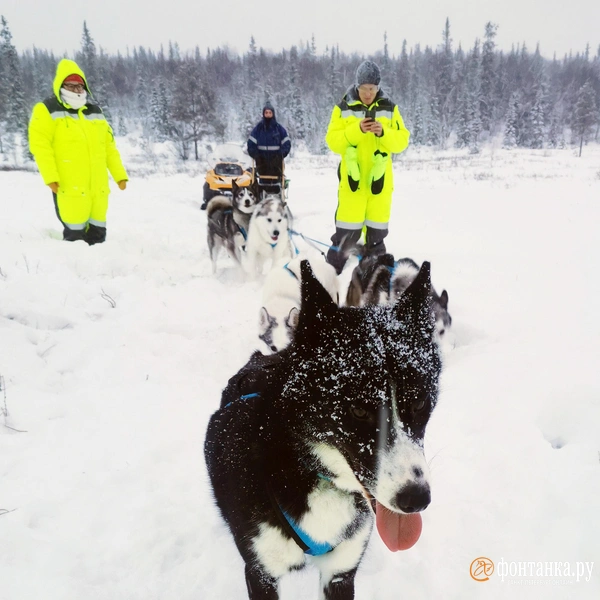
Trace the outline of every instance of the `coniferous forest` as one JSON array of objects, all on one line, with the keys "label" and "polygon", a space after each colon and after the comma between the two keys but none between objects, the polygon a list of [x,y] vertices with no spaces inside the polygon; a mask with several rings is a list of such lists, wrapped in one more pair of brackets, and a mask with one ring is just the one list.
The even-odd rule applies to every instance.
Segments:
[{"label": "coniferous forest", "polygon": [[[102,40],[96,40],[84,21],[80,49],[73,57],[85,72],[94,98],[103,108],[117,135],[136,132],[145,143],[170,142],[182,160],[198,160],[207,142],[244,140],[260,117],[263,104],[268,98],[275,105],[277,117],[286,127],[298,148],[302,142],[311,153],[327,152],[324,139],[331,111],[353,80],[356,67],[366,57],[378,62],[382,71],[382,87],[399,106],[415,146],[425,145],[437,149],[464,148],[475,154],[489,139],[499,140],[505,148],[558,148],[574,145],[581,152],[585,143],[600,136],[600,46],[594,54],[588,44],[584,52],[547,59],[521,42],[505,53],[496,47],[497,25],[488,22],[471,48],[453,45],[450,22],[446,19],[437,48],[403,45],[399,56],[391,56],[388,50],[387,34],[383,33],[381,51],[372,56],[347,55],[332,46],[319,53],[314,39],[277,53],[258,48],[253,37],[242,56],[226,47],[182,54],[176,41],[156,52],[139,46],[111,56],[102,50]],[[21,52],[13,44],[9,23],[2,17],[0,23],[0,164],[30,159],[26,142],[27,125],[33,104],[51,95],[56,65],[63,57],[38,47]]]}]

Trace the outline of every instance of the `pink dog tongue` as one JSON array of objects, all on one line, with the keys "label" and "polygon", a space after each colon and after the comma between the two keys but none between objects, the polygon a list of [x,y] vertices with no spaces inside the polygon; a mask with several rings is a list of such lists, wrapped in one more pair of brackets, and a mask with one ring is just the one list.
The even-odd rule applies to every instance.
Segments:
[{"label": "pink dog tongue", "polygon": [[421,534],[422,528],[422,519],[420,513],[406,514],[401,514],[395,513],[386,508],[379,503],[376,503],[376,522],[379,535],[386,545],[391,551],[405,550],[411,548],[418,540]]}]

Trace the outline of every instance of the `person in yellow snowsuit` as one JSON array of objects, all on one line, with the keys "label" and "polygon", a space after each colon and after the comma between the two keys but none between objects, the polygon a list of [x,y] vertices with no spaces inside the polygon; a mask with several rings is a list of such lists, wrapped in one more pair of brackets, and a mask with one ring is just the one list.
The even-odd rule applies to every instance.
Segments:
[{"label": "person in yellow snowsuit", "polygon": [[125,190],[128,177],[117,149],[112,129],[99,106],[89,100],[91,93],[83,71],[73,60],[63,59],[58,64],[53,86],[54,95],[34,106],[29,125],[29,146],[44,182],[52,191],[57,215],[64,226],[63,237],[66,241],[84,240],[90,245],[104,242],[106,237],[106,219],[109,191],[108,170],[121,190]]},{"label": "person in yellow snowsuit", "polygon": [[358,242],[364,227],[367,254],[382,254],[386,252],[384,240],[388,233],[393,187],[392,153],[400,153],[407,148],[410,136],[397,107],[380,88],[381,74],[377,64],[367,60],[360,64],[356,72],[355,84],[348,89],[341,102],[334,107],[326,135],[326,143],[332,151],[342,156],[338,171],[338,203],[335,218],[336,231],[331,239],[333,244],[327,255],[327,260],[340,274],[348,257],[339,250],[342,243]]}]

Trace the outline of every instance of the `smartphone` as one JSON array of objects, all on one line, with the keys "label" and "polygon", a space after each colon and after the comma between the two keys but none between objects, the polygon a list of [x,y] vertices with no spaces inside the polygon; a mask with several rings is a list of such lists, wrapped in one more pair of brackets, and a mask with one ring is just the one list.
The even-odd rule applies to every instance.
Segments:
[{"label": "smartphone", "polygon": [[365,118],[368,119],[375,120],[376,112],[374,109],[367,109],[365,113]]}]

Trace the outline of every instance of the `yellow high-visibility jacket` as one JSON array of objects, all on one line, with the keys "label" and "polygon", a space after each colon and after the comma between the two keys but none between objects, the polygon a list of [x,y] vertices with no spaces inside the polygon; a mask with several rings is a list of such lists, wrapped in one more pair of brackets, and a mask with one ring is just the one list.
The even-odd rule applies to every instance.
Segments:
[{"label": "yellow high-visibility jacket", "polygon": [[[406,128],[397,106],[388,98],[380,90],[371,106],[367,107],[361,101],[356,89],[353,85],[346,93],[341,103],[334,107],[326,135],[326,141],[330,149],[341,156],[339,172],[340,180],[338,192],[338,205],[336,215],[336,226],[345,229],[359,229],[365,225],[380,229],[387,229],[390,215],[393,186],[392,153],[400,153],[408,147],[410,133]],[[366,109],[376,110],[376,120],[383,125],[383,135],[379,138],[372,133],[363,133],[360,128],[360,121],[364,118]],[[347,151],[351,147],[355,147],[360,177],[358,187],[351,185],[348,176]],[[378,167],[383,170],[383,178],[377,178],[377,182],[373,185],[373,171],[377,155],[386,159]]]},{"label": "yellow high-visibility jacket", "polygon": [[113,132],[100,107],[89,102],[78,111],[61,101],[60,89],[65,78],[71,74],[78,74],[83,78],[89,97],[90,91],[84,73],[74,61],[63,59],[58,64],[53,86],[54,96],[34,106],[29,125],[29,145],[45,184],[55,182],[59,184],[57,199],[61,219],[70,229],[85,229],[89,223],[105,227],[109,193],[108,170],[116,182],[129,179],[116,147]]}]

